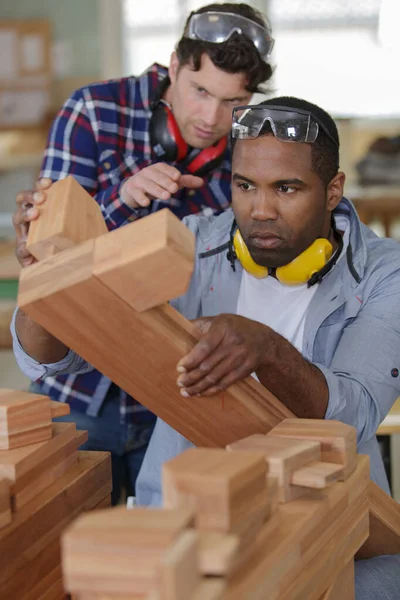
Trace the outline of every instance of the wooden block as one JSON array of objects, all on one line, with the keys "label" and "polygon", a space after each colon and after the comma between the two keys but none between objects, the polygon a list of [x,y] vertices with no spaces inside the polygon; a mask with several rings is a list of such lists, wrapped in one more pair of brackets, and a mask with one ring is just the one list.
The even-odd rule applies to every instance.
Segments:
[{"label": "wooden block", "polygon": [[[35,476],[30,479],[24,486],[20,484],[16,486],[19,491],[15,491],[12,500],[13,511],[19,510],[50,485],[64,474],[78,462],[78,454],[77,449],[86,441],[88,436],[86,431],[79,431],[71,441],[66,444],[66,446],[57,451],[54,455],[50,455],[48,459],[39,465],[34,471]],[[37,470],[41,470],[40,475]]]},{"label": "wooden block", "polygon": [[111,492],[111,461],[108,453],[98,452],[79,452],[79,463],[32,500],[21,510],[15,514],[12,523],[0,531],[0,590],[4,583],[13,577],[19,577],[19,573],[45,549],[50,544],[59,537],[61,532],[79,515],[86,510],[90,510]]},{"label": "wooden block", "polygon": [[[220,447],[253,433],[265,433],[292,413],[252,377],[230,387],[228,391],[211,398],[202,398],[202,402],[182,398],[176,383],[176,364],[194,346],[200,334],[194,326],[168,304],[138,313],[95,276],[95,249],[100,242],[98,238],[64,251],[56,256],[21,270],[18,304],[25,312],[63,342],[196,445]],[[125,235],[124,229],[133,228],[148,219],[158,218],[158,213],[118,230],[116,233]],[[109,346],[115,348],[112,361],[108,351]],[[136,356],[134,367],[130,358]],[[110,319],[110,305],[113,309]]]},{"label": "wooden block", "polygon": [[74,593],[91,592],[106,593],[144,593],[158,586],[160,575],[161,562],[166,550],[173,545],[187,526],[193,523],[193,514],[190,509],[186,510],[182,508],[178,510],[141,509],[127,510],[124,506],[107,510],[98,511],[85,515],[76,521],[62,536],[62,545],[64,580],[67,591]]},{"label": "wooden block", "polygon": [[0,529],[10,524],[12,519],[11,507],[10,486],[9,481],[3,478],[0,478]]},{"label": "wooden block", "polygon": [[52,433],[50,403],[48,397],[19,391],[4,389],[0,389],[0,450],[15,448],[42,441],[51,438]]},{"label": "wooden block", "polygon": [[236,559],[240,546],[240,540],[239,535],[215,533],[201,531],[199,534],[199,562],[200,570],[203,575],[224,576],[229,574]]},{"label": "wooden block", "polygon": [[26,596],[32,595],[32,590],[37,591],[36,599],[46,590],[42,582],[52,573],[57,569],[60,577],[60,568],[61,560],[60,543],[58,537],[49,544],[32,560],[23,566],[25,567],[20,571],[18,576],[12,577],[2,583],[1,592],[3,598],[17,599],[25,599]]},{"label": "wooden block", "polygon": [[343,570],[342,570],[337,579],[329,588],[319,600],[355,600],[355,583],[354,564],[354,560],[351,560]]},{"label": "wooden block", "polygon": [[232,451],[251,451],[262,452],[266,459],[268,464],[268,475],[275,477],[278,483],[278,498],[281,503],[288,502],[306,493],[309,490],[296,487],[292,480],[294,471],[314,461],[318,461],[321,456],[321,450],[320,443],[315,441],[301,440],[296,440],[274,437],[266,435],[256,434],[227,446],[227,450]]},{"label": "wooden block", "polygon": [[322,489],[326,487],[339,479],[343,471],[341,466],[333,463],[314,462],[306,466],[299,468],[292,473],[291,480],[291,484],[297,486],[302,486],[308,488]]},{"label": "wooden block", "polygon": [[12,494],[14,495],[19,491],[31,483],[32,478],[37,478],[44,469],[54,464],[54,459],[69,443],[74,441],[77,435],[75,423],[60,423],[52,423],[52,436],[49,440],[10,450],[0,451],[0,476],[9,479],[12,485]]},{"label": "wooden block", "polygon": [[70,407],[68,403],[62,402],[51,401],[51,415],[52,419],[71,414],[70,413]]},{"label": "wooden block", "polygon": [[189,449],[163,465],[163,500],[166,507],[178,507],[186,502],[193,502],[196,513],[196,528],[201,531],[245,534],[247,528],[253,525],[254,520],[261,515],[263,521],[268,507],[267,484],[266,478],[267,466],[264,457],[261,453],[229,453],[219,449]]},{"label": "wooden block", "polygon": [[368,538],[357,554],[357,559],[365,559],[383,555],[392,555],[400,553],[400,504],[395,501],[373,482],[370,482],[368,490],[369,502],[370,530]]},{"label": "wooden block", "polygon": [[161,580],[159,588],[161,600],[188,600],[199,585],[201,580],[199,568],[198,553],[198,536],[196,532],[192,531],[184,531],[179,536],[165,552],[160,561],[160,578]]},{"label": "wooden block", "polygon": [[27,250],[38,260],[42,260],[76,244],[94,238],[107,232],[107,228],[98,203],[78,183],[71,175],[64,179],[53,184],[46,194],[46,200],[43,204],[38,206],[40,213],[39,218],[31,222],[29,229],[27,241]]},{"label": "wooden block", "polygon": [[185,293],[192,275],[194,260],[194,235],[171,211],[164,209],[152,215],[151,219],[143,219],[101,237],[95,241],[93,275],[136,311],[141,312],[162,304]]},{"label": "wooden block", "polygon": [[269,432],[269,435],[287,438],[305,439],[317,441],[321,443],[321,460],[325,462],[339,464],[343,466],[343,473],[339,478],[340,481],[344,480],[352,473],[355,468],[356,462],[355,458],[357,450],[356,429],[346,424],[334,420],[295,419],[289,418],[282,422]]}]

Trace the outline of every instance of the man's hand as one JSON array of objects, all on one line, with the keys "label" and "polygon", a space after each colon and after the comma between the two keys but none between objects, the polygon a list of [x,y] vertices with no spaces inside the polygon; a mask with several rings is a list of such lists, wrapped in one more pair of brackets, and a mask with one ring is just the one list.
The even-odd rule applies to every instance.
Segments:
[{"label": "man's hand", "polygon": [[158,199],[167,201],[182,188],[200,188],[204,183],[202,178],[188,174],[182,175],[179,170],[172,166],[162,163],[156,163],[143,169],[131,177],[122,185],[120,195],[124,203],[132,208],[147,207],[153,199]]},{"label": "man's hand", "polygon": [[16,234],[16,247],[15,254],[21,266],[26,267],[37,261],[26,249],[26,242],[28,234],[30,222],[38,218],[39,214],[39,210],[37,206],[43,203],[46,198],[46,192],[52,184],[51,179],[43,178],[36,183],[36,190],[21,191],[16,198],[17,209],[13,216],[13,223]]},{"label": "man's hand", "polygon": [[271,329],[260,323],[240,316],[229,314],[223,314],[216,317],[203,318],[193,321],[203,334],[200,340],[188,355],[181,359],[176,368],[181,374],[176,382],[181,389],[181,394],[185,397],[196,395],[210,396],[222,391],[234,383],[243,379],[250,375],[263,365],[269,347],[274,342],[270,338],[270,334],[274,334]]}]

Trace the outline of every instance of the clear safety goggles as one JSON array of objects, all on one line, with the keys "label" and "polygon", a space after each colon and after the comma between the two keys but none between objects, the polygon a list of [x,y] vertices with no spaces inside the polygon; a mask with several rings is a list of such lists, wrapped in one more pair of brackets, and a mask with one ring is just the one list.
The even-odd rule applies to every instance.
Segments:
[{"label": "clear safety goggles", "polygon": [[299,109],[293,109],[271,105],[267,106],[259,105],[249,105],[247,106],[239,106],[233,109],[232,126],[232,137],[236,139],[254,139],[259,136],[265,123],[269,122],[273,133],[276,139],[286,142],[293,142],[312,143],[316,141],[320,127],[336,146],[338,146],[337,142],[331,135],[320,121],[313,115],[307,111]]},{"label": "clear safety goggles", "polygon": [[271,33],[270,27],[264,27],[245,17],[232,13],[213,11],[193,14],[190,18],[184,31],[183,36],[191,39],[199,39],[207,42],[216,43],[222,43],[229,39],[231,35],[235,32],[242,34],[249,38],[257,49],[262,57],[265,58],[271,53],[274,43]]}]

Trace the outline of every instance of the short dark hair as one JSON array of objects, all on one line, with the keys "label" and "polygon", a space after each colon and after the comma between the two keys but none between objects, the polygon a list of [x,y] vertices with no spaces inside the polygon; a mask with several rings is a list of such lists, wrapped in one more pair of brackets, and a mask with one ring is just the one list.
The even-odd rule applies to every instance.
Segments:
[{"label": "short dark hair", "polygon": [[[263,60],[253,42],[245,36],[234,32],[229,39],[221,43],[212,43],[183,37],[177,42],[176,51],[180,66],[191,64],[196,72],[200,69],[202,55],[206,54],[216,67],[228,73],[245,73],[247,77],[246,89],[253,93],[261,91],[260,84],[269,80],[273,72],[271,65]],[[185,28],[193,14],[203,13],[213,11],[233,13],[247,18],[265,27],[266,21],[261,13],[245,3],[227,3],[219,4],[215,3],[203,7],[191,13],[186,21]]]},{"label": "short dark hair", "polygon": [[[329,134],[329,137],[321,126],[319,129],[316,141],[311,144],[312,160],[312,169],[319,177],[326,187],[339,170],[339,136],[337,127],[333,119],[328,113],[318,106],[305,100],[287,96],[268,99],[259,103],[260,106],[266,106],[271,105],[308,111],[318,121],[322,124]],[[263,126],[260,135],[268,135],[273,134],[269,121],[266,121]],[[233,148],[237,140],[233,139]]]}]

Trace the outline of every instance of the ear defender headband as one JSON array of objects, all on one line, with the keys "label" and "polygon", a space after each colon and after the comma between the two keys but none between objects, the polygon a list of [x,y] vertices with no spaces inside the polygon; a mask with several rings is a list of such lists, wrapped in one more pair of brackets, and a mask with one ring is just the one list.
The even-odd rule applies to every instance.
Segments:
[{"label": "ear defender headband", "polygon": [[167,76],[161,82],[156,95],[150,106],[152,113],[149,128],[151,148],[158,158],[167,162],[178,162],[183,163],[184,167],[192,174],[201,176],[218,167],[222,161],[227,145],[228,138],[225,136],[215,144],[207,148],[198,151],[188,146],[181,133],[173,113],[171,105],[162,98],[166,90],[170,84],[170,80]]},{"label": "ear defender headband", "polygon": [[[309,287],[321,282],[337,262],[343,248],[343,242],[342,237],[337,230],[332,216],[332,228],[335,239],[338,243],[338,248],[334,254],[332,245],[328,239],[322,238],[317,239],[304,251],[292,261],[286,265],[277,268],[275,271],[276,278],[283,284],[289,286],[294,286],[307,283]],[[239,229],[234,221],[231,231],[230,240],[230,245],[227,257],[231,264],[233,270],[235,270],[234,260],[237,259],[245,270],[254,277],[260,279],[267,277],[270,273],[271,269],[257,264],[253,259],[244,241]]]}]

